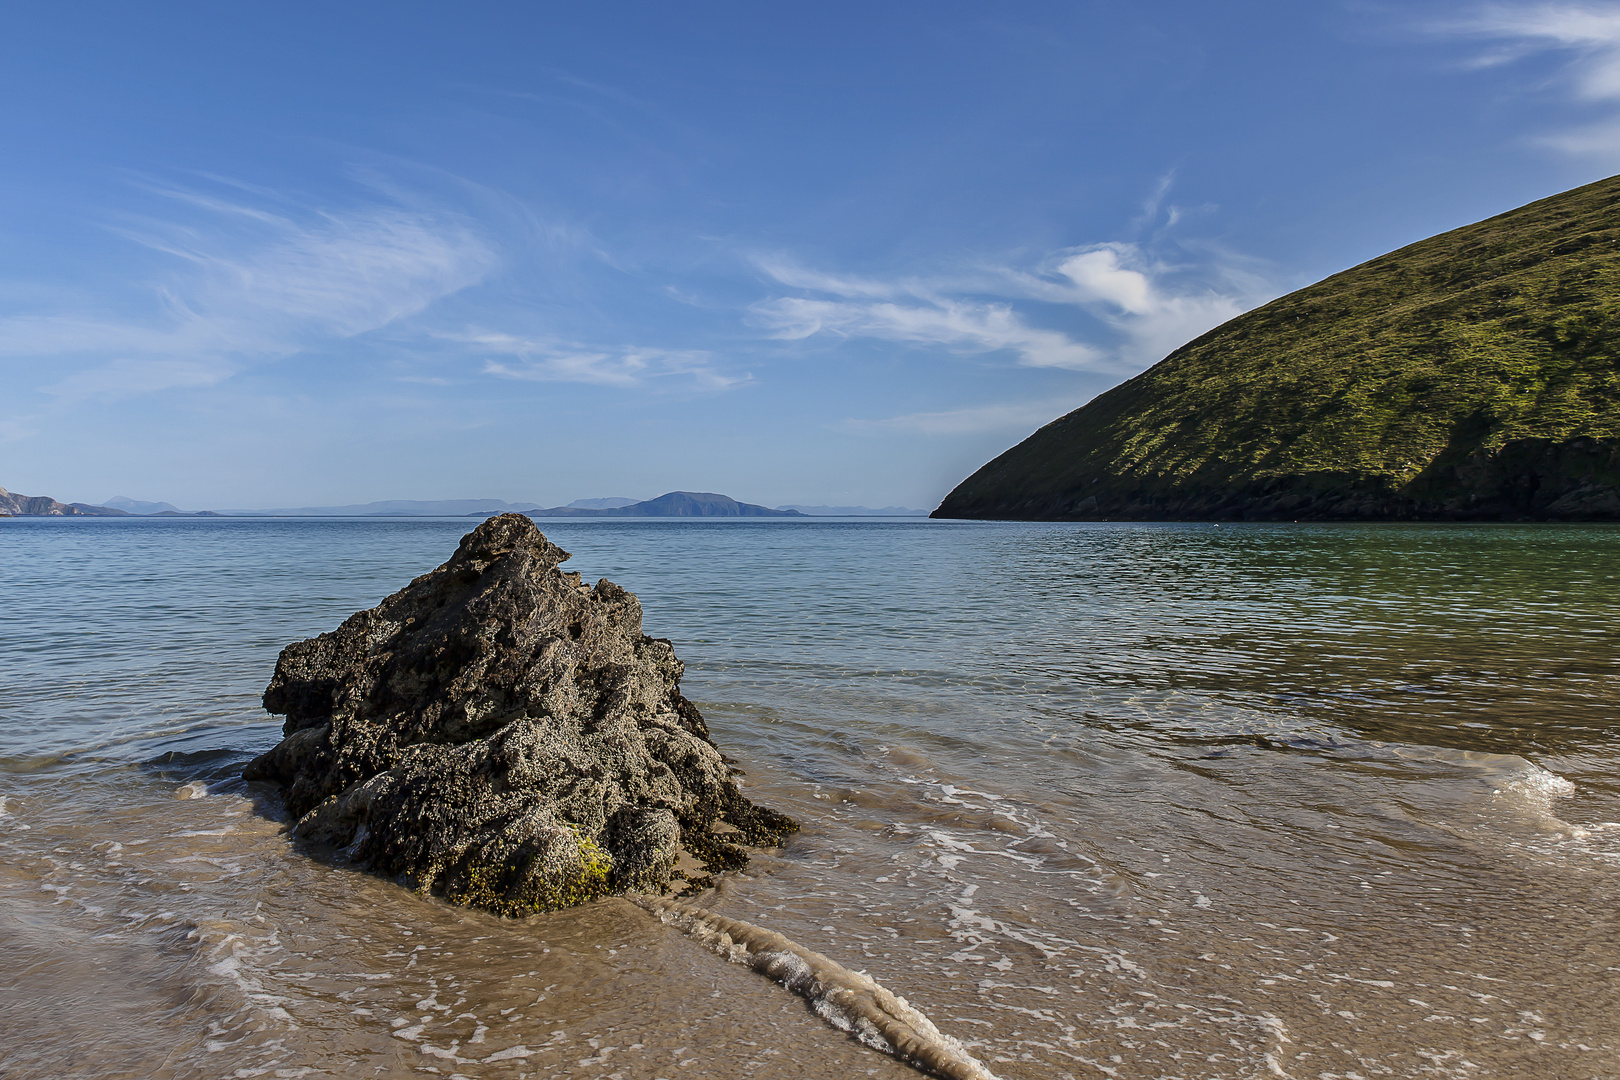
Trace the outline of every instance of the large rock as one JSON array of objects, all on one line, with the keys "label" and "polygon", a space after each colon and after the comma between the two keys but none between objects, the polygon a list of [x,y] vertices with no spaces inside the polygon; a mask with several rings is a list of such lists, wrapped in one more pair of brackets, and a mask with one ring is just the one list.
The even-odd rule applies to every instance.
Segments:
[{"label": "large rock", "polygon": [[569,557],[522,515],[503,513],[466,535],[450,561],[331,632],[284,648],[263,699],[268,711],[287,715],[282,743],[247,765],[244,777],[287,785],[286,802],[300,836],[345,850],[357,863],[419,890],[509,916],[556,909],[616,891],[665,891],[685,877],[688,889],[706,882],[677,868],[680,862],[712,872],[747,865],[740,843],[773,845],[797,828],[791,820],[745,799],[697,709],[678,690],[683,668],[669,641],[645,636],[637,597],[605,579],[592,588],[558,566]]}]

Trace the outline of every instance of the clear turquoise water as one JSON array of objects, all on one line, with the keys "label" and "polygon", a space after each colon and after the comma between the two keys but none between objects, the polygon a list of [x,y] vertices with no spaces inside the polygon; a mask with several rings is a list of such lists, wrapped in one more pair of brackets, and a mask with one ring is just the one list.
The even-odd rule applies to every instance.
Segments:
[{"label": "clear turquoise water", "polygon": [[[708,901],[785,933],[903,992],[1005,1077],[1083,1076],[1620,1075],[1614,986],[1620,807],[1619,529],[1606,526],[1017,524],[1013,523],[542,521],[588,580],[606,576],[641,596],[647,632],[673,639],[719,744],[746,763],[756,796],[804,820],[803,834]],[[684,945],[619,902],[512,925],[484,919],[311,860],[278,834],[273,802],[231,780],[238,763],[279,736],[257,701],[282,645],[330,628],[448,557],[469,520],[0,520],[6,589],[0,634],[0,965],[25,974],[0,991],[0,1071],[13,1075],[232,1075],[234,1070],[501,1075],[783,1075],[788,1059],[820,1062],[836,1076],[906,1072],[818,1022],[779,989]],[[555,974],[544,1003],[507,997],[530,970]],[[382,925],[435,945],[421,954],[364,939]],[[455,982],[460,1013],[410,1007]],[[577,941],[569,960],[528,948],[540,938]]]}]

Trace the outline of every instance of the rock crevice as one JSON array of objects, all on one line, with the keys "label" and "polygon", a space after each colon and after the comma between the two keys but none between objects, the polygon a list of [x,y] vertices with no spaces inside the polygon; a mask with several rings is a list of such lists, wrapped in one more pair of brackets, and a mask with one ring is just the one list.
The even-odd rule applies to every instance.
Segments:
[{"label": "rock crevice", "polygon": [[605,579],[592,588],[558,567],[568,556],[522,515],[504,513],[469,532],[448,562],[330,632],[283,649],[264,699],[266,709],[286,716],[283,742],[247,765],[245,778],[282,784],[298,835],[344,851],[362,866],[448,900],[508,915],[558,909],[609,893],[700,886],[707,880],[678,869],[683,851],[711,872],[747,865],[743,844],[773,846],[797,828],[791,820],[746,799],[696,707],[679,692],[683,667],[670,642],[643,634],[637,597]]}]

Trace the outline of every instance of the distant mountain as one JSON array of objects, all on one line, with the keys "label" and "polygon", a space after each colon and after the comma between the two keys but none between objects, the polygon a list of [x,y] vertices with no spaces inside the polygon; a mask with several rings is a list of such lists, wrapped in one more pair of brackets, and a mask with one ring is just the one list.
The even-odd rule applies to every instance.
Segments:
[{"label": "distant mountain", "polygon": [[570,506],[527,511],[531,517],[799,517],[805,516],[794,510],[777,510],[754,504],[742,503],[721,494],[677,491],[653,499],[610,508],[585,508]]},{"label": "distant mountain", "polygon": [[104,501],[101,505],[135,515],[151,515],[164,512],[181,513],[177,507],[167,502],[152,502],[136,500],[125,496],[116,496]]},{"label": "distant mountain", "polygon": [[28,496],[12,493],[0,486],[0,514],[11,516],[128,516],[124,510],[103,506],[79,503],[64,504],[47,496]]},{"label": "distant mountain", "polygon": [[1178,349],[1152,368],[1047,425],[964,480],[935,511],[935,517],[1042,520],[1620,520],[1620,177],[1611,177],[1400,249],[1243,314]]},{"label": "distant mountain", "polygon": [[793,510],[808,516],[840,516],[844,517],[861,516],[911,517],[926,517],[930,514],[928,510],[891,506],[876,509],[863,506],[840,506],[787,504],[776,507],[780,510]]},{"label": "distant mountain", "polygon": [[497,499],[429,500],[389,500],[360,504],[255,510],[240,509],[221,511],[227,516],[280,516],[303,517],[338,516],[455,516],[484,515],[505,512],[523,512],[539,508],[534,502],[510,503]]},{"label": "distant mountain", "polygon": [[640,501],[635,499],[622,497],[579,499],[567,504],[567,508],[588,509],[613,509],[630,505]]}]

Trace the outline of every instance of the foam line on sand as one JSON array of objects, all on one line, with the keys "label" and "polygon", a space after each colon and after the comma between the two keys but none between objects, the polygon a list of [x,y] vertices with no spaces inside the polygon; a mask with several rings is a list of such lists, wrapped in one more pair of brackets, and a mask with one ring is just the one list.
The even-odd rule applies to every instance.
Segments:
[{"label": "foam line on sand", "polygon": [[852,971],[823,955],[803,947],[776,932],[676,900],[633,894],[627,898],[665,923],[685,933],[725,959],[751,967],[807,999],[815,1012],[833,1026],[853,1034],[862,1042],[943,1080],[996,1080],[993,1074],[955,1039],[941,1032],[925,1015],[863,973]]}]

